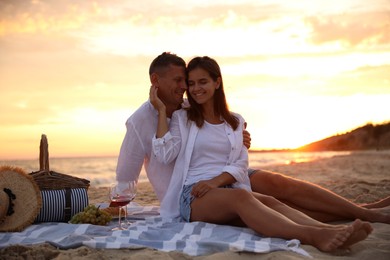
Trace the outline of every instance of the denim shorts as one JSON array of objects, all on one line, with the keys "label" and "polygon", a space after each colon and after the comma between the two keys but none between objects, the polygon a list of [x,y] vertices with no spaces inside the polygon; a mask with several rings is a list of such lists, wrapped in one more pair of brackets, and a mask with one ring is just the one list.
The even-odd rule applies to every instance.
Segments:
[{"label": "denim shorts", "polygon": [[256,169],[248,168],[247,172],[248,170],[248,177],[252,177],[250,176],[256,172],[256,170],[254,170]]},{"label": "denim shorts", "polygon": [[183,219],[187,222],[190,222],[191,212],[191,205],[192,201],[196,198],[192,195],[191,196],[192,187],[196,184],[194,183],[195,184],[185,185],[183,188],[180,198],[180,214]]}]

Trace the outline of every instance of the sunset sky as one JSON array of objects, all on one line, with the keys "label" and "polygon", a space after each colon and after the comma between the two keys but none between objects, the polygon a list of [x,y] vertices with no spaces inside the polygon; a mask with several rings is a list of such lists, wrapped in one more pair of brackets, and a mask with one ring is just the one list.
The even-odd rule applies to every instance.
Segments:
[{"label": "sunset sky", "polygon": [[77,156],[117,156],[125,133],[125,121],[148,97],[149,83],[148,70],[151,60],[164,51],[174,52],[188,61],[194,56],[207,55],[216,59],[221,66],[230,109],[245,116],[252,139],[252,149],[293,148],[370,123],[381,123],[390,119],[390,0],[324,0],[200,1],[163,1],[157,0],[129,1],[3,0],[0,4],[0,159],[38,158],[40,134],[48,135],[50,157]]}]

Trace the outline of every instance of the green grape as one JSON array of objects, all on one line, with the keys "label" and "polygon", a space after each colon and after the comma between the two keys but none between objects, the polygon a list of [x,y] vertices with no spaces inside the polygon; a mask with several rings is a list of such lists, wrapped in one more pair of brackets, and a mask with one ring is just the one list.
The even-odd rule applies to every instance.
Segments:
[{"label": "green grape", "polygon": [[91,204],[91,205],[86,206],[83,211],[76,214],[71,218],[70,223],[75,224],[80,224],[84,223],[86,224],[101,225],[105,225],[112,220],[112,215],[105,211],[101,211],[99,208],[101,207],[96,207],[96,206]]}]

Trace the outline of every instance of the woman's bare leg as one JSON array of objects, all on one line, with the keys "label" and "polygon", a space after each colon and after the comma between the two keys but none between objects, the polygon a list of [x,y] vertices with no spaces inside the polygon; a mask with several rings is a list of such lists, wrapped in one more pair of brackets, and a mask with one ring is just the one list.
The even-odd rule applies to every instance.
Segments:
[{"label": "woman's bare leg", "polygon": [[[265,205],[274,210],[282,214],[296,223],[303,225],[306,225],[316,227],[330,228],[335,227],[334,225],[326,224],[311,218],[303,213],[299,211],[284,204],[276,199],[272,197],[256,193],[252,193],[256,198]],[[366,238],[373,230],[371,226],[368,222],[363,222],[359,219],[354,221],[352,225],[354,227],[354,231],[342,247],[346,248],[353,244]]]},{"label": "woman's bare leg", "polygon": [[191,205],[192,210],[191,217],[191,221],[202,221],[220,224],[227,224],[239,218],[250,228],[257,232],[266,236],[288,239],[298,238],[304,244],[309,244],[314,246],[323,251],[332,251],[342,246],[346,243],[351,244],[355,243],[365,238],[360,237],[358,241],[349,241],[349,238],[356,233],[353,225],[346,225],[322,227],[298,224],[280,213],[266,206],[257,199],[250,193],[246,191],[237,189],[213,189],[201,198],[196,198]]}]

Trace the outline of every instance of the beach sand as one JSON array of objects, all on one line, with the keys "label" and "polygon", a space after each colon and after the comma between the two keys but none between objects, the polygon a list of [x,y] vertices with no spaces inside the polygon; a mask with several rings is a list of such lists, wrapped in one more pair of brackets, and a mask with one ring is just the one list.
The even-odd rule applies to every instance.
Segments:
[{"label": "beach sand", "polygon": [[[368,152],[357,152],[350,155],[340,156],[309,162],[270,166],[263,169],[284,173],[290,176],[315,183],[327,188],[344,197],[358,203],[365,203],[375,201],[390,195],[390,151],[378,152],[372,151]],[[162,252],[151,249],[95,249],[84,247],[66,250],[59,250],[47,244],[32,246],[11,246],[0,250],[0,259],[214,259],[301,259],[307,257],[291,252],[275,252],[264,254],[227,252],[216,253],[211,255],[192,257],[179,252]],[[365,259],[369,260],[390,259],[390,224],[373,223],[374,231],[367,239],[353,246],[350,251],[339,251],[331,254],[321,252],[311,246],[301,245],[314,259]],[[149,183],[140,183],[135,201],[142,205],[159,205],[155,195]],[[107,202],[107,188],[101,188],[90,187],[89,191],[90,203]],[[390,211],[390,207],[386,208]]]}]

